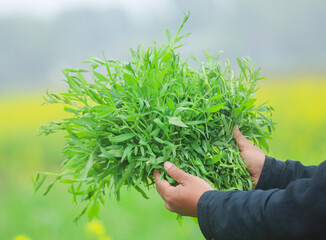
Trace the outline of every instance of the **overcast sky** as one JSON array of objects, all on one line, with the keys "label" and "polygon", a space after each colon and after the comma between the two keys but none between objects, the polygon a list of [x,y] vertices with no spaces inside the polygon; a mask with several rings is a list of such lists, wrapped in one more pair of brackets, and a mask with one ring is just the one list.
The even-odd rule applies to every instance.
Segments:
[{"label": "overcast sky", "polygon": [[150,10],[155,12],[159,11],[163,11],[169,7],[174,2],[171,0],[104,0],[7,0],[2,0],[0,3],[0,17],[6,17],[20,14],[27,15],[31,15],[39,17],[44,17],[46,18],[55,16],[60,13],[64,11],[73,9],[77,7],[80,8],[93,8],[97,9],[115,7],[119,7],[123,8],[133,15],[141,15],[145,12],[151,12],[147,10]]}]

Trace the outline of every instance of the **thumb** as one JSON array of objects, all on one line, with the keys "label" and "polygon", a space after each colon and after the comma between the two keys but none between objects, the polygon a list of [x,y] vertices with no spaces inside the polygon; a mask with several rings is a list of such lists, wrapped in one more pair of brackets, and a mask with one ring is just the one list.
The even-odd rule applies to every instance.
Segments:
[{"label": "thumb", "polygon": [[251,144],[244,136],[240,131],[238,127],[239,126],[236,126],[234,132],[233,136],[240,150],[241,151],[242,151],[247,147],[251,146]]},{"label": "thumb", "polygon": [[176,181],[181,184],[188,178],[189,174],[188,174],[177,167],[173,164],[170,162],[168,161],[164,163],[164,167],[169,176],[170,176]]}]

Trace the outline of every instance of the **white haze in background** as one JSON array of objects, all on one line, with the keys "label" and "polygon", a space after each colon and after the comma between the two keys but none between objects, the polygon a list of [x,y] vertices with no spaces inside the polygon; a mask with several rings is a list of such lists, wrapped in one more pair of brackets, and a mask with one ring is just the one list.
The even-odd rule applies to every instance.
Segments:
[{"label": "white haze in background", "polygon": [[145,17],[152,14],[149,13],[157,14],[165,11],[169,6],[173,4],[172,0],[2,0],[0,3],[0,17],[6,17],[18,15],[29,15],[42,18],[49,18],[54,17],[65,11],[69,10],[73,10],[77,8],[93,9],[112,8],[121,8],[128,12],[131,15],[137,17]]},{"label": "white haze in background", "polygon": [[211,49],[212,55],[217,55],[220,50],[224,50],[222,59],[229,58],[233,67],[237,71],[236,57],[250,56],[257,67],[261,66],[263,77],[306,74],[326,74],[326,27],[326,0],[276,0],[272,1],[250,0],[206,0],[202,1],[186,0],[0,0],[0,94],[11,89],[31,89],[48,88],[59,83],[62,77],[61,68],[86,67],[80,62],[91,56],[101,57],[103,53],[110,58],[128,61],[130,56],[129,48],[135,48],[141,43],[150,46],[153,40],[159,43],[165,41],[164,29],[169,28],[174,35],[183,17],[182,10],[190,11],[191,15],[181,34],[192,32],[191,37],[183,42],[185,46],[180,50],[184,59],[194,54],[204,61],[202,49]]}]

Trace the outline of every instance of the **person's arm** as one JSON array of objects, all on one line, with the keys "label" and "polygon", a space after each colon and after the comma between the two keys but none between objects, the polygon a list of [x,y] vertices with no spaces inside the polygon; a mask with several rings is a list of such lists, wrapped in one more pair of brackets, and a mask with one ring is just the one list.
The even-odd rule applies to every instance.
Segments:
[{"label": "person's arm", "polygon": [[286,189],[257,190],[245,191],[213,191],[209,184],[200,178],[191,175],[184,172],[171,163],[166,162],[164,166],[167,173],[181,184],[175,187],[171,186],[166,180],[159,180],[160,174],[158,170],[155,170],[155,180],[158,192],[164,200],[167,209],[180,215],[198,217],[198,221],[203,234],[208,240],[229,239],[326,239],[326,160],[316,170],[312,177],[299,179],[290,183]]},{"label": "person's arm", "polygon": [[226,192],[218,191],[209,191],[204,193],[201,197],[198,203],[197,215],[199,224],[206,239],[308,239],[326,239],[326,162],[323,162],[315,171],[312,178],[302,178],[292,182],[284,189],[259,190],[245,191],[230,191]]},{"label": "person's arm", "polygon": [[278,188],[283,189],[287,187],[289,183],[295,180],[302,178],[311,178],[318,166],[303,166],[300,162],[296,161],[288,160],[284,162],[268,156],[266,156],[265,161],[260,177],[256,186],[256,189],[260,189],[265,190],[274,188]]},{"label": "person's arm", "polygon": [[234,133],[234,138],[238,145],[242,159],[243,159],[244,163],[248,164],[248,171],[251,175],[251,179],[257,184],[254,188],[259,189],[268,190],[266,189],[279,188],[284,189],[292,181],[302,178],[310,178],[314,172],[317,166],[304,166],[299,162],[290,160],[283,162],[267,156],[265,156],[264,152],[254,145],[247,140],[239,130],[236,126]]}]

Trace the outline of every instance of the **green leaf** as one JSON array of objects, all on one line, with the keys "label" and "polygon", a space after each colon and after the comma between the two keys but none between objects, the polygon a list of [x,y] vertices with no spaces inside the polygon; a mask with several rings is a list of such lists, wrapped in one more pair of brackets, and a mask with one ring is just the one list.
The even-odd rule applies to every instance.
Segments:
[{"label": "green leaf", "polygon": [[169,131],[169,130],[163,122],[158,118],[157,118],[153,120],[155,124],[161,128],[164,132],[167,137],[169,137],[168,133]]},{"label": "green leaf", "polygon": [[172,100],[170,98],[169,100],[168,98],[167,103],[171,111],[173,111],[175,108],[175,106]]},{"label": "green leaf", "polygon": [[115,160],[116,159],[114,155],[105,150],[101,145],[100,148],[100,149],[103,155],[107,158],[111,160]]},{"label": "green leaf", "polygon": [[269,152],[269,148],[267,142],[265,141],[267,140],[261,137],[260,137],[256,139],[258,140],[258,141],[261,146],[265,149],[267,153]]},{"label": "green leaf", "polygon": [[146,195],[145,191],[138,186],[134,185],[134,187],[145,199],[149,199],[150,198]]},{"label": "green leaf", "polygon": [[177,108],[176,108],[173,114],[174,116],[182,112],[187,111],[192,111],[196,112],[196,110],[190,108],[184,107],[179,107]]},{"label": "green leaf", "polygon": [[134,146],[128,145],[125,149],[123,154],[121,160],[122,161],[126,158],[131,151],[133,147]]},{"label": "green leaf", "polygon": [[254,104],[255,103],[257,99],[249,99],[246,104],[245,107],[246,111],[247,110],[251,109]]},{"label": "green leaf", "polygon": [[209,160],[210,164],[215,164],[221,160],[223,156],[223,154],[217,154],[219,155],[215,155]]},{"label": "green leaf", "polygon": [[202,149],[198,144],[197,142],[193,142],[191,145],[195,151],[205,157],[206,157],[206,155]]},{"label": "green leaf", "polygon": [[71,68],[67,68],[62,71],[77,73],[78,72],[90,72],[90,70],[86,69],[77,68],[73,69]]},{"label": "green leaf", "polygon": [[42,178],[40,178],[40,174],[37,174],[36,178],[34,182],[34,192],[37,192],[43,184],[47,176],[45,175],[42,176]]},{"label": "green leaf", "polygon": [[169,52],[162,58],[162,62],[166,62],[170,61],[172,57],[172,54],[173,53]]},{"label": "green leaf", "polygon": [[78,146],[80,148],[85,151],[89,151],[85,146],[80,140],[77,136],[77,135],[73,133],[73,132],[69,127],[67,124],[65,127],[67,132],[69,133],[70,137],[77,147]]},{"label": "green leaf", "polygon": [[103,75],[97,72],[93,71],[94,74],[100,81],[107,82],[109,81],[109,79]]},{"label": "green leaf", "polygon": [[169,121],[170,124],[181,127],[189,127],[184,123],[183,123],[181,119],[178,117],[168,117]]},{"label": "green leaf", "polygon": [[88,210],[87,213],[89,221],[93,219],[95,217],[99,218],[99,209],[100,211],[99,203],[95,201]]},{"label": "green leaf", "polygon": [[82,174],[80,178],[81,179],[86,179],[89,171],[93,164],[93,154],[92,152],[89,156],[88,160],[86,164]]},{"label": "green leaf", "polygon": [[186,38],[190,36],[191,34],[192,33],[188,33],[184,35],[177,38],[175,42],[177,42],[181,41],[181,40]]},{"label": "green leaf", "polygon": [[71,113],[73,113],[77,115],[79,114],[79,110],[67,107],[68,106],[64,106],[64,111]]},{"label": "green leaf", "polygon": [[243,111],[245,107],[245,105],[242,105],[238,107],[233,111],[232,116],[234,116],[235,117],[240,115]]},{"label": "green leaf", "polygon": [[155,141],[159,142],[157,143],[165,144],[165,141],[157,137],[153,137]]},{"label": "green leaf", "polygon": [[99,59],[100,58],[93,57],[89,57],[91,58],[87,58],[89,59],[83,62],[86,63],[92,63],[94,66],[98,66],[105,65],[105,62]]},{"label": "green leaf", "polygon": [[126,169],[123,175],[120,179],[116,184],[115,187],[117,193],[128,178],[129,178],[132,173],[134,169],[134,165],[129,165]]},{"label": "green leaf", "polygon": [[60,175],[56,177],[48,186],[46,190],[43,194],[43,196],[46,196],[48,193],[52,188],[56,182],[60,180],[62,177],[62,175]]},{"label": "green leaf", "polygon": [[222,98],[225,94],[224,93],[220,93],[218,94],[217,94],[213,96],[208,99],[210,101],[218,100]]},{"label": "green leaf", "polygon": [[202,120],[198,121],[186,121],[185,124],[188,125],[197,125],[206,123],[206,121],[205,120]]},{"label": "green leaf", "polygon": [[207,108],[205,112],[207,112],[212,113],[217,112],[221,109],[223,108],[226,103],[220,103],[215,105],[214,105],[208,108]]},{"label": "green leaf", "polygon": [[165,125],[164,124],[160,119],[157,118],[153,120],[160,128],[164,130],[165,129],[166,129]]},{"label": "green leaf", "polygon": [[127,134],[116,135],[118,136],[113,136],[109,137],[109,140],[112,142],[124,142],[134,137],[136,135],[132,133],[125,133]]},{"label": "green leaf", "polygon": [[165,29],[166,36],[169,43],[171,40],[171,34],[169,30],[170,29]]}]

